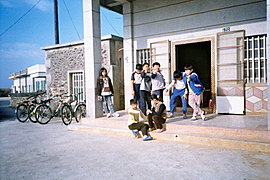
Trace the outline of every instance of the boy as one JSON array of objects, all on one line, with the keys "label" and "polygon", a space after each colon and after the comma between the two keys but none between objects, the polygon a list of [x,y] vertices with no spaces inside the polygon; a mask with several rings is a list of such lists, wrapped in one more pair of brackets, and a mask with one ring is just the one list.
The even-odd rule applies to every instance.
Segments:
[{"label": "boy", "polygon": [[131,91],[132,95],[135,100],[140,102],[140,87],[142,80],[141,73],[142,69],[142,65],[137,63],[135,72],[132,73],[131,78]]},{"label": "boy", "polygon": [[137,108],[137,104],[136,100],[132,99],[131,98],[130,103],[131,107],[130,108],[128,111],[129,116],[128,123],[128,128],[133,131],[131,132],[136,136],[134,137],[138,137],[138,131],[141,131],[143,135],[143,141],[151,140],[153,139],[149,134],[148,132],[149,126],[143,122],[139,122],[139,116],[140,116],[146,121],[147,118],[144,115],[141,111],[141,110]]},{"label": "boy", "polygon": [[174,115],[174,113],[176,101],[178,97],[181,98],[182,104],[183,119],[185,119],[187,118],[186,114],[187,110],[187,97],[183,95],[187,94],[187,91],[186,86],[183,80],[183,75],[182,73],[178,71],[174,71],[173,76],[174,74],[174,78],[171,83],[166,89],[165,92],[168,92],[173,86],[174,88],[173,93],[172,93],[170,101],[170,113],[171,114],[167,115],[167,118],[173,117]]},{"label": "boy", "polygon": [[[185,66],[185,73],[183,79],[185,84],[187,85],[189,97],[188,104],[192,107],[193,111],[193,116],[190,120],[194,120],[198,119],[196,117],[198,113],[201,116],[202,120],[205,120],[204,111],[203,112],[200,108],[200,95],[203,91],[204,89],[202,84],[199,79],[197,74],[193,72],[193,66],[189,65],[190,66]],[[185,97],[187,97],[187,94],[185,94]]]},{"label": "boy", "polygon": [[[146,111],[147,109],[151,109],[151,99],[150,101],[151,93],[151,78],[150,67],[148,63],[144,63],[143,66],[143,71],[141,72],[142,82],[140,88],[140,102],[139,107],[146,116]],[[146,106],[147,104],[147,108]]]},{"label": "boy", "polygon": [[163,101],[163,92],[165,85],[165,81],[163,75],[161,74],[160,65],[158,62],[154,62],[156,63],[153,63],[152,68],[153,69],[152,72],[152,77],[151,75],[152,81],[151,80],[152,84],[152,94],[156,94],[161,101]]},{"label": "boy", "polygon": [[152,110],[148,110],[148,123],[152,131],[153,130],[156,128],[157,130],[156,132],[160,133],[164,131],[166,131],[166,123],[165,125],[166,119],[166,107],[163,103],[157,96],[158,95],[154,94],[150,96],[153,103],[153,107]]}]

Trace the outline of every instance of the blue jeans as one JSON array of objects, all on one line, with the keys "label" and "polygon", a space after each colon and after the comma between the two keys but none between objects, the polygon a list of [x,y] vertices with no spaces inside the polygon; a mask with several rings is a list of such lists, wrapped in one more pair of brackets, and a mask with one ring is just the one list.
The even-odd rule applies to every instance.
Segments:
[{"label": "blue jeans", "polygon": [[178,97],[181,98],[182,104],[182,110],[183,114],[186,114],[187,110],[187,99],[185,99],[183,95],[184,95],[185,89],[180,90],[176,89],[175,88],[171,96],[170,103],[170,113],[174,113],[176,104],[176,101]]},{"label": "blue jeans", "polygon": [[103,110],[106,114],[110,113],[108,111],[108,107],[111,114],[115,113],[114,106],[112,102],[111,95],[107,95],[109,96],[102,96],[103,100]]},{"label": "blue jeans", "polygon": [[153,94],[156,94],[161,101],[163,101],[163,90],[165,89],[158,89],[160,90],[155,90],[154,89]]},{"label": "blue jeans", "polygon": [[151,107],[151,93],[147,91],[143,90],[140,90],[140,94],[139,107],[141,111],[142,111],[145,116],[146,114],[147,109],[149,109],[150,111]]},{"label": "blue jeans", "polygon": [[142,84],[134,84],[133,88],[134,87],[135,94],[134,95],[134,101],[135,99],[137,103],[138,101],[140,105],[140,85]]}]

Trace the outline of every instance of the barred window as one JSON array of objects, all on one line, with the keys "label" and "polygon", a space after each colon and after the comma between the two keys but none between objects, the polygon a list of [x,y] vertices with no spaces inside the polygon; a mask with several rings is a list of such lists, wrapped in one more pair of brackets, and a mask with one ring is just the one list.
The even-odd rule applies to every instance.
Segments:
[{"label": "barred window", "polygon": [[255,36],[247,37],[245,39],[245,46],[244,67],[244,76],[246,79],[248,84],[249,83],[266,83],[267,81],[267,68],[266,47],[266,35],[257,35],[259,36]]},{"label": "barred window", "polygon": [[71,81],[70,85],[71,85],[70,89],[71,89],[73,95],[76,95],[78,99],[78,101],[83,102],[84,100],[84,77],[83,72],[72,72],[74,73],[70,73]]},{"label": "barred window", "polygon": [[140,64],[149,63],[150,65],[150,49],[139,49],[141,50],[137,50],[137,63]]}]

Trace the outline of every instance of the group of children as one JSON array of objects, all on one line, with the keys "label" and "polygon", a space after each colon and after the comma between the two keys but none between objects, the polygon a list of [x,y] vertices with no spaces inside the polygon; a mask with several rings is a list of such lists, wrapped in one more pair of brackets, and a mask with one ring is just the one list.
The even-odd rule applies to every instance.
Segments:
[{"label": "group of children", "polygon": [[[158,62],[152,64],[152,72],[150,69],[150,65],[147,63],[142,64],[137,64],[135,72],[132,73],[131,80],[131,92],[133,97],[130,101],[130,108],[128,111],[129,116],[128,125],[129,128],[137,138],[139,130],[144,135],[143,140],[151,140],[152,138],[148,132],[151,131],[156,130],[156,132],[162,132],[166,130],[166,119],[174,116],[175,107],[177,98],[181,98],[182,106],[183,118],[186,119],[187,107],[187,103],[193,108],[193,115],[191,120],[196,120],[199,114],[204,121],[205,119],[204,111],[200,109],[200,95],[204,89],[202,84],[199,79],[197,74],[193,70],[193,66],[185,66],[185,72],[175,71],[173,75],[173,79],[169,86],[167,87]],[[115,112],[111,98],[113,94],[113,87],[110,79],[107,74],[107,70],[105,68],[101,68],[98,80],[97,79],[98,98],[102,99],[104,111],[108,117],[114,116],[118,117],[120,115]],[[168,92],[172,88],[174,88],[170,101],[170,113],[166,115],[166,107],[163,103],[163,91]],[[139,116],[149,123],[147,124],[139,121]],[[139,108],[136,106],[139,105]]]}]

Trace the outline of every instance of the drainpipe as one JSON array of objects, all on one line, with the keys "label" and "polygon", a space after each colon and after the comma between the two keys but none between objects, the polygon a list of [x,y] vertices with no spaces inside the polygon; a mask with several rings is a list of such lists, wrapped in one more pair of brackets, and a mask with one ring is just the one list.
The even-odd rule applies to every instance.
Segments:
[{"label": "drainpipe", "polygon": [[135,69],[135,65],[134,54],[134,21],[133,6],[133,1],[130,1],[130,13],[131,29],[131,42],[132,58],[132,69],[133,67],[132,71],[136,70]]},{"label": "drainpipe", "polygon": [[59,44],[59,30],[58,15],[58,0],[54,0],[54,17],[55,31],[55,44]]}]

